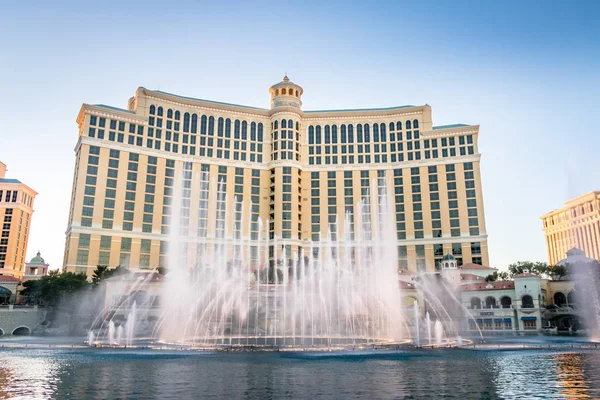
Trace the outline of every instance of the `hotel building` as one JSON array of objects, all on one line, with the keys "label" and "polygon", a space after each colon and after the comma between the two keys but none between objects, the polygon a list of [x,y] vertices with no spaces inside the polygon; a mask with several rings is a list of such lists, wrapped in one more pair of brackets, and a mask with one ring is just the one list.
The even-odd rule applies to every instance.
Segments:
[{"label": "hotel building", "polygon": [[[408,274],[423,271],[434,271],[445,253],[453,254],[459,263],[489,264],[480,173],[480,156],[477,145],[479,125],[461,125],[433,126],[430,105],[366,109],[302,111],[303,88],[285,78],[270,88],[270,108],[257,108],[186,97],[139,87],[125,109],[98,104],[83,104],[77,118],[78,136],[70,213],[65,246],[64,270],[91,273],[97,265],[122,266],[150,269],[165,265],[169,228],[176,213],[182,235],[191,237],[187,252],[194,253],[196,238],[201,236],[209,244],[234,240],[233,224],[242,224],[242,237],[255,239],[259,238],[259,220],[264,221],[270,242],[269,258],[278,257],[284,242],[290,256],[327,233],[331,223],[354,215],[356,205],[374,186],[386,186],[397,237],[399,271]],[[252,263],[264,265],[266,255],[257,251],[252,253]],[[333,238],[344,234],[341,224],[332,234]]]},{"label": "hotel building", "polygon": [[569,249],[576,248],[583,250],[586,256],[600,261],[600,192],[594,191],[565,202],[565,206],[542,216],[543,228],[547,246],[548,259],[549,265],[555,265]]},{"label": "hotel building", "polygon": [[2,230],[0,230],[0,275],[15,276],[13,277],[21,278],[24,272],[25,257],[26,253],[33,211],[33,203],[37,192],[18,180],[13,178],[6,178],[5,176],[7,169],[6,165],[0,161],[0,218],[2,221]]}]

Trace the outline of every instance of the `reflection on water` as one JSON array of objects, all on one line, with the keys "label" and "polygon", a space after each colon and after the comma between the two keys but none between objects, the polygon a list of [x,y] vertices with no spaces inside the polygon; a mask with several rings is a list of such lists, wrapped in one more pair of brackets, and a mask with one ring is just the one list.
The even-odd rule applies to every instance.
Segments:
[{"label": "reflection on water", "polygon": [[0,349],[0,398],[41,399],[53,398],[96,399],[130,398],[134,399],[241,398],[259,399],[284,398],[312,399],[317,398],[434,398],[479,399],[520,398],[524,399],[547,398],[579,399],[599,397],[600,360],[596,351],[563,353],[541,350],[499,351],[468,351],[464,350],[361,354],[208,354],[140,351],[98,350],[76,350]]},{"label": "reflection on water", "polygon": [[[598,379],[597,373],[599,364],[596,357],[587,357],[578,353],[564,354],[555,357],[555,368],[557,376],[557,385],[560,389],[560,393],[566,398],[582,399],[589,398],[593,398],[590,394],[588,381],[593,381]],[[595,369],[588,364],[586,367],[586,358],[595,363]]]}]

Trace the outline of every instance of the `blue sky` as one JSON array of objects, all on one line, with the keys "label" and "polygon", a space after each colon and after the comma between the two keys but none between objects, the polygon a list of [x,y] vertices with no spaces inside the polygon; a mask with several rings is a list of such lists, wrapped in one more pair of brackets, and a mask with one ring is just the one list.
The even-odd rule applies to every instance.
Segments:
[{"label": "blue sky", "polygon": [[503,269],[514,260],[547,260],[539,217],[572,197],[600,188],[600,171],[596,156],[600,143],[597,115],[600,103],[600,2],[517,1],[379,2],[228,2],[208,3],[192,1],[155,2],[143,1],[75,2],[0,2],[0,159],[9,166],[8,177],[16,177],[38,191],[27,259],[40,250],[53,267],[61,267],[70,200],[77,129],[75,120],[82,102],[103,103],[124,108],[138,86],[202,98],[268,108],[268,86],[279,81],[285,72],[304,88],[304,109],[364,108],[426,103],[432,105],[434,124],[468,123],[481,125],[480,143],[484,197],[491,265]]}]

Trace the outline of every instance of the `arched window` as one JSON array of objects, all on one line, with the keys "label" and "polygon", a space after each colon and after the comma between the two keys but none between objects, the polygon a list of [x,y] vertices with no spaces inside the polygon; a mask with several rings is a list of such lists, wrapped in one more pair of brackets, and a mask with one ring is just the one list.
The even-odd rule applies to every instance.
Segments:
[{"label": "arched window", "polygon": [[191,133],[197,133],[197,114],[192,114],[191,129]]},{"label": "arched window", "polygon": [[488,308],[496,308],[496,300],[494,297],[490,296],[487,296],[485,300],[485,307]]},{"label": "arched window", "polygon": [[286,95],[287,93],[286,92],[286,88],[282,88],[281,93],[283,94],[281,95]]},{"label": "arched window", "polygon": [[387,140],[386,129],[386,125],[383,123],[381,123],[380,126],[380,138],[382,142],[386,142]]},{"label": "arched window", "polygon": [[363,141],[363,135],[362,126],[361,124],[357,124],[357,143],[362,143]]},{"label": "arched window", "polygon": [[330,126],[328,125],[326,125],[324,129],[324,143],[326,144],[330,144],[331,139],[330,134]]},{"label": "arched window", "polygon": [[157,109],[157,115],[159,116],[163,116],[163,107],[159,106]]},{"label": "arched window", "polygon": [[275,92],[275,96],[279,96],[279,89],[276,89]]},{"label": "arched window", "polygon": [[152,115],[155,115],[156,111],[156,109],[155,105],[151,105],[149,109],[149,113]]},{"label": "arched window", "polygon": [[299,122],[296,122],[296,130],[298,130],[299,132],[300,128]]},{"label": "arched window", "polygon": [[348,143],[354,143],[353,125],[349,124],[351,125],[348,125]]},{"label": "arched window", "polygon": [[202,134],[206,134],[207,132],[207,117],[206,115],[202,115],[201,120],[201,126],[200,133]]},{"label": "arched window", "polygon": [[370,138],[370,128],[368,124],[364,124],[364,141],[365,143],[369,143],[371,139]]},{"label": "arched window", "polygon": [[252,141],[256,141],[256,124],[255,122],[251,122],[250,127],[250,140]]},{"label": "arched window", "polygon": [[172,109],[168,109],[167,112],[167,118],[172,119],[173,117],[173,111]]},{"label": "arched window", "polygon": [[228,117],[225,121],[225,137],[227,138],[231,138],[231,121]]},{"label": "arched window", "polygon": [[314,144],[315,142],[315,137],[314,128],[313,126],[309,126],[308,131],[308,143],[310,144]]},{"label": "arched window", "polygon": [[413,129],[418,129],[419,127],[419,123],[417,119],[416,119],[414,120],[413,121]]},{"label": "arched window", "polygon": [[389,131],[394,131],[394,124],[395,123],[391,122],[389,124]]},{"label": "arched window", "polygon": [[402,125],[401,121],[398,121],[396,124],[396,130],[402,130]]},{"label": "arched window", "polygon": [[248,122],[244,121],[242,123],[242,140],[246,141],[248,136],[247,133],[247,123]]},{"label": "arched window", "polygon": [[217,131],[217,136],[219,137],[223,137],[224,135],[224,119],[221,117],[218,118]]},{"label": "arched window", "polygon": [[278,121],[274,121],[273,129],[277,130],[279,125],[278,126]]},{"label": "arched window", "polygon": [[234,139],[240,139],[240,121],[236,119],[234,122]]},{"label": "arched window", "polygon": [[533,308],[534,306],[533,299],[531,296],[527,295],[523,296],[521,301],[522,303],[522,308]]},{"label": "arched window", "polygon": [[331,129],[332,129],[332,142],[333,144],[337,144],[338,143],[337,132],[337,125],[333,125]]},{"label": "arched window", "polygon": [[470,307],[473,309],[481,309],[481,301],[479,298],[475,297],[472,297],[470,301]]},{"label": "arched window", "polygon": [[373,141],[375,142],[379,142],[379,126],[376,122],[374,125],[373,123]]},{"label": "arched window", "polygon": [[184,115],[183,128],[183,132],[189,132],[190,124],[190,114],[186,112]]},{"label": "arched window", "polygon": [[288,120],[288,129],[293,129],[294,125],[292,120],[290,120],[292,119]]},{"label": "arched window", "polygon": [[299,93],[296,89],[295,94],[296,95],[294,96],[299,97]]},{"label": "arched window", "polygon": [[558,292],[553,295],[554,303],[554,304],[559,307],[561,307],[565,306],[567,302],[567,298],[566,297],[563,293],[559,292]]},{"label": "arched window", "polygon": [[208,126],[208,135],[210,136],[214,136],[214,117],[212,116],[209,117]]},{"label": "arched window", "polygon": [[406,120],[405,126],[407,130],[411,129],[411,122],[409,119],[407,122]]},{"label": "arched window", "polygon": [[263,141],[263,125],[264,124],[260,123],[258,125],[258,141],[261,142]]},{"label": "arched window", "polygon": [[316,126],[315,139],[315,144],[321,144],[321,126]]},{"label": "arched window", "polygon": [[0,286],[0,304],[9,304],[12,297],[12,292],[7,288]]},{"label": "arched window", "polygon": [[510,297],[506,296],[505,296],[500,299],[500,300],[502,308],[510,308],[512,304],[512,301]]},{"label": "arched window", "polygon": [[175,113],[175,120],[179,121],[180,119],[180,111],[176,110]]},{"label": "arched window", "polygon": [[287,122],[285,119],[281,121],[281,127],[282,129],[287,128]]},{"label": "arched window", "polygon": [[341,130],[340,128],[341,134],[341,143],[343,144],[347,143],[347,138],[346,125],[342,124],[344,125],[341,125]]}]

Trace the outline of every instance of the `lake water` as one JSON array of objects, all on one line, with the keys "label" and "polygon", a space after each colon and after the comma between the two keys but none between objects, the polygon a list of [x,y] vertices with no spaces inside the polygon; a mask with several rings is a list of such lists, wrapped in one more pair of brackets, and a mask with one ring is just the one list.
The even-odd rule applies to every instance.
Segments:
[{"label": "lake water", "polygon": [[455,349],[358,353],[207,353],[145,350],[42,348],[0,348],[0,398],[33,399],[191,399],[203,398],[246,399],[313,399],[322,398],[345,399],[441,399],[538,399],[567,398],[571,399],[600,398],[600,350],[553,350],[543,349],[521,350],[459,350]]}]

